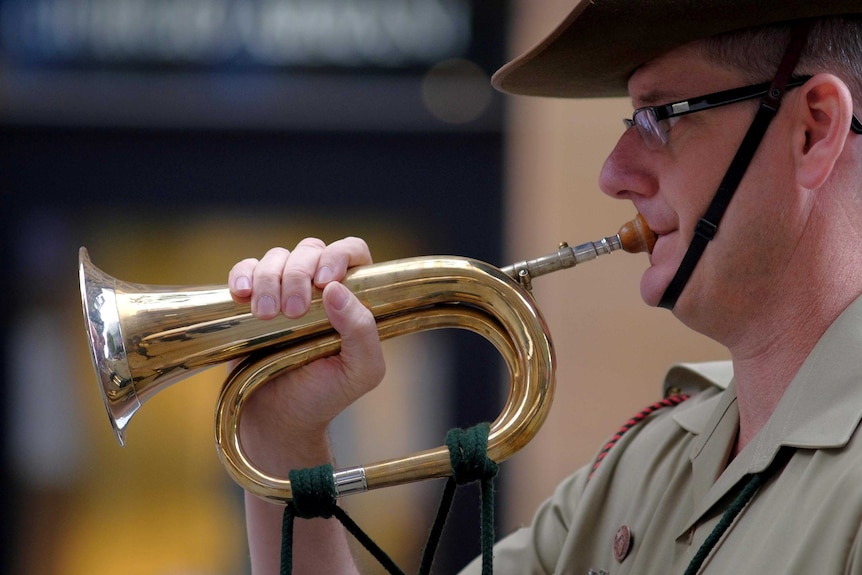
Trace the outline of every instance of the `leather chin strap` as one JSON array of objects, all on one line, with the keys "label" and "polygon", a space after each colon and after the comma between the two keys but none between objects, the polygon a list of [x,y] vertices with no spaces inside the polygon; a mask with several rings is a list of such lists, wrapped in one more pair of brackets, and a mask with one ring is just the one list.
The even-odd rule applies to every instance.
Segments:
[{"label": "leather chin strap", "polygon": [[810,21],[805,20],[797,23],[793,28],[788,46],[769,90],[762,100],[757,113],[733,159],[711,203],[706,212],[696,225],[693,239],[674,277],[668,286],[658,306],[672,310],[688,281],[708,243],[717,233],[719,224],[763,137],[771,121],[776,115],[787,84],[800,57],[811,25]]}]

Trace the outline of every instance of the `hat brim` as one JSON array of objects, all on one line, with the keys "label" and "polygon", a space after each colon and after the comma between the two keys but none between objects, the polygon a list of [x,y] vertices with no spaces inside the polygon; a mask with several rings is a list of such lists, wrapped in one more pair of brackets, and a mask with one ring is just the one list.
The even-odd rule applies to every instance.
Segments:
[{"label": "hat brim", "polygon": [[625,96],[627,80],[639,66],[673,49],[698,39],[736,30],[798,19],[833,15],[862,13],[862,0],[699,0],[695,2],[675,0],[581,0],[553,32],[529,51],[502,67],[493,77],[492,84],[499,90],[513,94],[568,98]]}]

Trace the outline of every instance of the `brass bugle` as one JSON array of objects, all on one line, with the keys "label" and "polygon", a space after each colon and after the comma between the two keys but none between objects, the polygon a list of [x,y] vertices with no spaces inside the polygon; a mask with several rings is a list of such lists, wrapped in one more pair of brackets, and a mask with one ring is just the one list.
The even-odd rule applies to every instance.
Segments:
[{"label": "brass bugle", "polygon": [[[292,499],[290,481],[260,470],[249,461],[240,445],[239,426],[244,400],[267,380],[340,350],[340,338],[326,319],[319,290],[315,290],[309,312],[302,318],[254,319],[248,304],[234,303],[226,286],[175,287],[139,284],[117,280],[92,264],[85,247],[79,252],[79,277],[83,309],[91,355],[108,415],[120,445],[124,444],[127,424],[143,403],[158,392],[201,369],[244,357],[225,381],[217,402],[215,420],[216,449],[230,476],[243,488],[267,500],[282,502]],[[487,457],[500,463],[532,440],[548,414],[553,393],[555,368],[553,347],[547,326],[529,290],[531,279],[620,249],[631,252],[651,251],[655,238],[640,215],[613,236],[571,248],[563,244],[555,254],[500,269],[473,259],[453,256],[408,258],[350,269],[343,282],[373,313],[381,340],[437,328],[462,328],[478,333],[492,343],[502,355],[510,372],[510,393],[502,411],[490,428]],[[451,475],[448,448],[439,447],[400,458],[335,471],[334,478],[338,495]]]}]

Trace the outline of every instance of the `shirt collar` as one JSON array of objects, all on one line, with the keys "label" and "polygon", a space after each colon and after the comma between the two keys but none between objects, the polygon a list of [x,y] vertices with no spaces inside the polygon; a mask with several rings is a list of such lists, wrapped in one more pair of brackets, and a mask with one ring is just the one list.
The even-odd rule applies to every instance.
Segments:
[{"label": "shirt collar", "polygon": [[703,391],[712,387],[716,387],[720,389],[726,389],[732,380],[733,374],[733,369],[731,361],[711,361],[713,362],[690,363],[682,363],[672,366],[667,373],[663,386],[665,396],[683,393],[690,395]]},{"label": "shirt collar", "polygon": [[847,308],[823,335],[787,388],[769,421],[754,440],[752,466],[754,471],[761,471],[771,462],[779,447],[786,446],[807,449],[839,448],[846,445],[856,430],[862,417],[862,333],[862,296]]},{"label": "shirt collar", "polygon": [[697,436],[692,443],[692,457],[695,498],[694,512],[680,534],[689,528],[745,475],[765,470],[783,446],[804,449],[840,448],[847,444],[862,418],[862,304],[862,296],[844,311],[823,335],[789,385],[764,428],[725,468],[725,460],[734,440],[738,422],[735,387],[732,381],[725,393],[720,393],[675,414],[673,419],[685,429]]},{"label": "shirt collar", "polygon": [[[858,297],[827,330],[809,355],[783,395],[770,419],[746,451],[751,452],[750,472],[757,472],[767,467],[781,446],[810,449],[843,447],[849,441],[862,419],[862,297]],[[721,419],[725,417],[735,402],[734,384],[726,385],[731,373],[730,362],[713,362],[706,364],[681,364],[672,368],[666,381],[679,382],[686,374],[696,382],[688,383],[689,389],[703,388],[705,381],[720,387],[729,387],[728,392],[698,403],[690,408],[677,410],[674,418],[681,427],[694,434],[703,436],[696,441],[694,456],[699,452]]]},{"label": "shirt collar", "polygon": [[684,429],[692,434],[699,435],[703,432],[722,395],[702,394],[709,390],[726,390],[731,383],[733,375],[732,363],[728,361],[715,361],[699,363],[683,363],[672,366],[666,376],[664,383],[665,396],[682,393],[691,396],[700,396],[698,401],[689,401],[674,410],[673,419]]}]

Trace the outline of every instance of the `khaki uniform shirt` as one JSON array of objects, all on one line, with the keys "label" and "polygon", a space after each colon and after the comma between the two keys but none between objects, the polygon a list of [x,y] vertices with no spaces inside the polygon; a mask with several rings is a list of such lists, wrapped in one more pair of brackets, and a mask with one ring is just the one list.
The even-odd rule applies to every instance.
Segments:
[{"label": "khaki uniform shirt", "polygon": [[[857,431],[862,413],[862,297],[841,315],[818,343],[786,391],[769,422],[735,459],[728,461],[738,428],[739,417],[733,382],[726,391],[712,385],[674,409],[663,409],[626,433],[610,451],[591,479],[585,467],[563,482],[536,513],[533,523],[502,540],[495,548],[494,570],[497,575],[557,574],[576,575],[682,575],[698,549],[747,481],[747,475],[765,470],[781,451],[790,457],[761,487],[717,544],[698,573],[703,574],[829,575],[862,573],[862,439]],[[670,374],[676,384],[697,385],[699,378],[689,370],[677,369]],[[469,564],[464,573],[481,573],[479,560]]]}]

